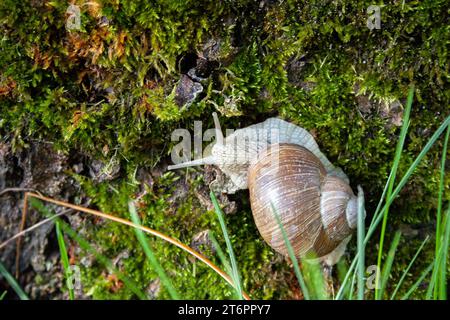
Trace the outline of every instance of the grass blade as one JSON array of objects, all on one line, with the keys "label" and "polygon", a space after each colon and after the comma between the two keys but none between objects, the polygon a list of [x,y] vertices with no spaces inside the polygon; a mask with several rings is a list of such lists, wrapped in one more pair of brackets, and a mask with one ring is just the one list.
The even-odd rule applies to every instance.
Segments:
[{"label": "grass blade", "polygon": [[401,299],[402,300],[407,300],[409,297],[418,287],[433,268],[434,264],[434,262],[433,262],[424,270],[419,278],[408,291]]},{"label": "grass blade", "polygon": [[[388,190],[387,189],[386,199],[391,199],[395,181],[397,170],[399,165],[404,144],[409,125],[410,112],[411,110],[414,94],[414,87],[411,87],[408,94],[407,102],[405,111],[403,119],[403,124],[401,130],[399,139],[397,145],[391,172],[392,177],[389,181]],[[382,226],[379,243],[379,249],[378,253],[377,266],[380,271],[381,269],[381,264],[385,234],[387,225],[387,221],[389,209],[389,204],[387,204],[383,212],[383,217]],[[375,294],[376,299],[380,299],[382,294],[376,287]]]},{"label": "grass blade", "polygon": [[419,255],[427,241],[429,240],[429,236],[428,235],[422,243],[407,267],[403,273],[392,294],[390,299],[393,300],[407,275],[410,269]]},{"label": "grass blade", "polygon": [[348,296],[348,300],[353,300],[354,289],[356,280],[357,273],[355,272],[353,275],[351,284]]},{"label": "grass blade", "polygon": [[29,300],[28,296],[26,294],[22,289],[15,279],[7,270],[1,262],[0,263],[0,274],[4,277],[11,287],[14,290],[21,300]]},{"label": "grass blade", "polygon": [[[393,174],[392,169],[387,180],[381,196],[375,211],[374,217],[379,212],[382,207],[390,182],[393,176]],[[374,223],[375,223],[375,219],[372,219],[371,224],[370,222],[369,228],[372,228]]]},{"label": "grass blade", "polygon": [[[449,245],[450,227],[450,206],[446,214],[445,221],[445,226],[444,237],[439,246],[439,251],[434,260],[434,266],[429,286],[426,295],[426,300],[431,299],[432,294],[436,286],[440,285],[439,280],[440,275],[442,274],[445,280],[446,271],[447,257]],[[444,280],[444,289],[446,285]],[[440,288],[438,291],[441,292]]]},{"label": "grass blade", "polygon": [[442,254],[440,270],[439,285],[439,299],[443,300],[447,300],[447,267],[448,249],[450,245],[450,206],[446,214],[446,226],[444,240],[442,244]]},{"label": "grass blade", "polygon": [[[230,275],[233,273],[232,268],[226,256],[219,243],[215,237],[212,231],[209,231],[209,236],[214,247],[218,255],[221,262],[224,266],[226,272]],[[239,299],[239,295],[237,295],[237,290],[233,290],[235,299]],[[233,289],[235,288],[232,285]]]},{"label": "grass blade", "polygon": [[401,232],[397,231],[395,235],[388,253],[387,259],[383,270],[379,292],[379,298],[381,299],[383,296],[384,291],[387,285],[388,280],[390,275],[393,262],[395,255],[401,236]]},{"label": "grass blade", "polygon": [[358,262],[358,300],[364,300],[365,282],[365,247],[364,242],[365,224],[364,220],[365,218],[364,199],[364,195],[361,186],[358,186],[358,207],[357,238]]},{"label": "grass blade", "polygon": [[394,190],[391,197],[385,201],[387,202],[379,212],[375,212],[373,218],[374,222],[369,229],[366,236],[365,242],[367,243],[370,238],[381,220],[381,218],[384,216],[378,213],[380,212],[384,212],[386,206],[390,206],[396,197],[406,184],[411,176],[414,172],[416,168],[442,133],[450,123],[450,115],[444,121],[429,140],[425,146],[421,151],[402,178],[397,186]]},{"label": "grass blade", "polygon": [[[436,256],[437,256],[441,239],[441,232],[444,228],[444,225],[441,223],[442,219],[442,208],[445,174],[445,167],[447,151],[448,144],[450,132],[450,126],[448,126],[445,138],[444,143],[441,162],[440,177],[439,189],[438,198],[437,215],[436,232],[436,242],[435,246]],[[445,290],[446,282],[445,275],[446,263],[446,259],[444,259],[440,262],[443,264],[440,268],[441,272],[438,273],[438,284],[435,288],[434,293],[434,299],[440,298],[445,299],[447,298],[441,298],[446,296],[446,288]]]},{"label": "grass blade", "polygon": [[209,236],[214,247],[219,257],[219,258],[224,266],[225,270],[228,274],[231,274],[232,270],[231,266],[226,256],[219,243],[214,235],[212,231],[210,231],[209,234]]},{"label": "grass blade", "polygon": [[57,237],[60,253],[62,263],[65,275],[67,288],[68,288],[69,296],[70,300],[74,300],[75,296],[73,286],[71,282],[70,283],[71,274],[69,260],[65,243],[63,234],[60,227],[60,223],[56,221],[56,231]]},{"label": "grass blade", "polygon": [[272,203],[272,209],[275,218],[282,233],[288,252],[290,258],[293,264],[294,270],[295,273],[300,286],[302,290],[303,294],[305,300],[310,300],[311,298],[308,288],[304,280],[304,278],[300,270],[298,262],[292,246],[288,238],[285,230],[281,222],[281,220],[276,209]]},{"label": "grass blade", "polygon": [[0,301],[3,300],[7,293],[7,291],[4,291],[0,296]]},{"label": "grass blade", "polygon": [[448,126],[445,138],[444,143],[441,161],[440,177],[439,184],[438,203],[437,210],[436,243],[436,254],[437,256],[439,244],[441,231],[443,229],[441,224],[442,218],[441,220],[442,213],[441,215],[442,210],[443,194],[444,188],[445,172],[445,168],[447,149],[450,131],[450,126]]},{"label": "grass blade", "polygon": [[[180,300],[179,296],[172,284],[169,278],[162,267],[159,263],[149,245],[145,235],[141,229],[135,228],[134,229],[139,242],[143,249],[150,263],[153,268],[157,273],[162,283],[167,289],[172,299]],[[129,206],[129,210],[133,223],[140,226],[141,224],[139,217],[138,217],[134,203],[131,200],[128,204]]]},{"label": "grass blade", "polygon": [[222,211],[212,190],[210,193],[210,197],[214,206],[216,214],[217,214],[222,231],[226,244],[229,253],[231,264],[233,281],[235,285],[235,288],[240,299],[243,299],[242,292],[242,287],[240,279],[239,272],[237,264],[234,253],[228,233],[226,227]]}]

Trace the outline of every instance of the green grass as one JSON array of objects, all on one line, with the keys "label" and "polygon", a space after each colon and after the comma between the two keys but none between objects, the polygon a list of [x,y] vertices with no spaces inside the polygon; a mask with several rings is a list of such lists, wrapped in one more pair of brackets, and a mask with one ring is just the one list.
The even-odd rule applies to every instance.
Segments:
[{"label": "green grass", "polygon": [[[426,295],[426,299],[430,299],[432,296],[434,288],[438,287],[435,292],[437,293],[434,299],[438,299],[445,300],[446,298],[446,269],[448,252],[449,248],[450,226],[450,207],[449,207],[442,225],[444,227],[443,238],[439,243],[439,249],[437,254],[435,258],[432,275]],[[439,277],[445,277],[442,284]]]},{"label": "green grass", "polygon": [[[148,241],[143,231],[137,228],[134,228],[137,238],[151,265],[157,273],[163,284],[167,289],[172,299],[180,300],[180,296],[172,284],[170,279],[156,258],[153,252],[148,243]],[[132,221],[137,225],[142,225],[136,211],[135,204],[131,201],[129,203],[129,210]]]},{"label": "green grass", "polygon": [[[353,275],[351,284],[350,289],[348,293],[348,300],[353,300],[355,283],[357,282],[357,278],[358,274],[356,271]],[[359,259],[359,256],[358,257]]]},{"label": "green grass", "polygon": [[[399,193],[406,184],[413,173],[419,164],[444,131],[450,124],[450,117],[449,115],[434,133],[420,152],[401,179],[400,181],[393,191],[390,197],[386,197],[386,200],[384,206],[379,205],[373,216],[372,221],[366,233],[364,245],[366,245],[374,233],[384,214],[379,214],[385,212],[386,208],[389,207]],[[353,275],[353,271],[357,263],[358,255],[357,253],[351,263],[347,273],[336,296],[337,299],[342,299],[349,279]],[[390,178],[388,181],[392,179],[392,171]]]},{"label": "green grass", "polygon": [[57,222],[55,224],[56,228],[57,238],[60,252],[61,260],[63,267],[66,280],[66,284],[68,289],[69,295],[69,299],[74,301],[75,297],[73,285],[70,281],[71,277],[71,272],[70,267],[69,260],[63,234],[61,230],[60,224],[61,223]]},{"label": "green grass", "polygon": [[21,300],[29,300],[28,296],[27,295],[20,286],[17,282],[15,278],[10,274],[1,262],[0,263],[0,273],[6,280],[11,287]]},{"label": "green grass", "polygon": [[278,225],[281,232],[287,248],[289,256],[293,264],[294,270],[296,276],[301,289],[305,300],[310,300],[311,298],[309,291],[299,266],[297,258],[292,246],[288,238],[285,230],[281,222],[281,220],[276,209],[273,204],[271,204],[273,213]]},{"label": "green grass", "polygon": [[382,298],[387,285],[391,272],[392,266],[395,256],[396,251],[400,241],[401,236],[401,232],[397,231],[399,232],[396,232],[392,241],[390,249],[389,249],[385,265],[381,275],[381,282],[379,288],[379,294]]},{"label": "green grass", "polygon": [[7,293],[7,291],[4,291],[0,296],[0,301],[3,300]]},{"label": "green grass", "polygon": [[220,260],[223,265],[225,270],[228,274],[232,274],[232,268],[226,256],[217,239],[212,231],[209,231],[208,235],[218,255]]},{"label": "green grass", "polygon": [[212,190],[210,193],[210,197],[214,206],[215,211],[219,221],[221,228],[226,244],[231,264],[232,273],[231,276],[235,285],[236,293],[240,299],[243,299],[242,292],[242,286],[240,278],[239,271],[234,253],[230,238],[229,237],[222,211]]},{"label": "green grass", "polygon": [[[445,169],[446,159],[448,144],[450,133],[450,126],[448,126],[446,134],[442,153],[439,186],[438,201],[437,214],[436,231],[436,235],[435,252],[437,257],[439,250],[440,244],[444,245],[442,242],[441,236],[443,233],[443,228],[445,225],[442,221],[442,217],[443,195],[444,191]],[[440,272],[438,272],[437,277],[437,284],[434,288],[434,299],[446,299],[447,290],[446,289],[446,265],[447,261],[446,257],[448,252],[444,250],[444,256],[441,261],[441,265],[438,267]],[[447,217],[448,220],[448,214]]]},{"label": "green grass", "polygon": [[[366,235],[364,233],[364,201],[362,190],[358,186],[358,217],[357,240],[357,252],[350,266],[347,270],[336,298],[340,299],[347,294],[349,298],[353,298],[354,285],[357,281],[357,298],[360,300],[364,299],[364,267],[365,247],[375,228],[381,221],[393,200],[398,194],[426,153],[437,140],[441,134],[449,124],[448,117],[431,138],[402,178],[396,188],[389,187],[394,179],[388,178],[386,202],[384,206],[379,205]],[[435,259],[403,296],[402,299],[408,299],[431,272],[432,274],[426,298],[445,299],[446,283],[439,279],[446,279],[446,264],[450,234],[450,207],[444,216],[438,219],[436,228],[441,236],[440,241],[436,240],[438,248]],[[295,254],[286,234],[275,208],[273,208],[274,216],[277,221],[289,253],[299,285],[302,290],[305,300],[312,299],[326,299],[325,285],[319,264],[304,263],[302,272]],[[103,256],[90,247],[88,243],[74,232],[68,225],[58,218],[56,222],[57,237],[66,278],[69,277],[69,263],[63,235],[63,231],[76,241],[82,248],[95,254],[97,258],[121,278],[127,286],[134,289],[138,297],[145,298],[144,294],[129,279],[114,268],[108,258]],[[214,235],[210,233],[213,244],[225,268],[232,276],[237,296],[242,299],[242,286],[235,255],[222,211],[212,191],[210,195],[222,230],[231,263],[229,262]],[[157,262],[144,234],[140,229],[135,228],[136,235],[148,259],[173,299],[180,299],[161,265]],[[376,299],[380,299],[384,297],[401,234],[396,232],[385,262]],[[428,239],[427,237],[422,243],[398,282],[390,298],[395,298],[409,271],[419,255]],[[0,270],[16,292],[23,300],[26,296],[9,273],[0,264]],[[49,217],[50,213],[39,200],[31,199],[30,204]],[[134,224],[141,225],[134,204],[129,202],[129,211]],[[346,289],[349,276],[353,276],[350,290]],[[444,147],[444,152],[447,147],[449,130],[447,130]],[[74,298],[73,290],[68,285],[70,299]],[[401,158],[396,158],[397,166]],[[352,270],[357,266],[357,272]],[[441,171],[445,169],[442,164]],[[440,182],[440,193],[442,186]]]},{"label": "green grass", "polygon": [[[229,261],[219,243],[217,239],[212,231],[209,231],[208,235],[216,251],[219,258],[219,259],[224,267],[225,272],[230,275],[234,274],[233,273],[233,270]],[[233,290],[235,299],[241,299],[240,294],[238,294],[237,290]]]},{"label": "green grass", "polygon": [[438,272],[440,276],[438,284],[439,284],[439,299],[444,300],[448,299],[447,292],[447,266],[448,254],[449,256],[448,250],[450,247],[450,206],[446,213],[445,235],[444,240],[442,244],[442,252],[440,253],[443,257],[440,257],[441,263],[438,267],[439,268]]},{"label": "green grass", "polygon": [[[450,116],[448,116],[434,133],[420,152],[401,179],[395,188],[393,187],[396,173],[396,169],[400,163],[403,144],[402,140],[404,141],[409,123],[409,121],[404,121],[409,119],[409,112],[405,112],[405,117],[396,151],[393,166],[378,206],[374,213],[373,217],[365,236],[364,243],[365,247],[381,221],[387,221],[387,216],[389,207],[402,189],[406,184],[413,173],[432,146],[433,146],[445,129],[447,129],[450,124]],[[351,263],[347,273],[342,281],[341,286],[336,296],[337,299],[343,299],[349,279],[354,275],[354,270],[360,255],[357,252]],[[413,88],[411,88],[408,95],[407,109],[412,108]],[[382,226],[380,237],[380,248],[384,240],[386,228]],[[376,300],[381,298],[380,289],[377,289],[375,295]],[[380,249],[377,262],[379,267],[381,266],[380,256],[382,252]],[[442,250],[441,255],[445,255],[445,250]],[[386,200],[383,199],[386,193]],[[376,287],[380,288],[381,286]]]},{"label": "green grass", "polygon": [[365,224],[365,215],[364,196],[362,188],[358,185],[358,204],[357,237],[357,241],[358,263],[358,277],[357,275],[358,283],[358,300],[364,300],[365,284],[365,248],[364,244]]},{"label": "green grass", "polygon": [[390,299],[393,301],[399,289],[403,283],[403,282],[407,276],[409,271],[419,255],[425,245],[429,239],[429,236],[427,236],[424,240],[420,246],[412,259],[403,273],[396,286],[392,294]]},{"label": "green grass", "polygon": [[[381,212],[384,212],[385,208],[391,205],[395,198],[400,192],[406,184],[413,173],[422,160],[430,149],[438,139],[442,133],[450,124],[450,116],[446,118],[446,119],[435,132],[424,147],[405,173],[390,197],[387,197],[385,205],[382,207]],[[380,210],[375,210],[374,217],[365,239],[365,243],[372,236],[381,219],[384,215],[380,215]]]},{"label": "green grass", "polygon": [[[397,171],[400,161],[401,157],[406,136],[410,122],[410,115],[413,101],[414,93],[414,89],[412,86],[409,91],[405,112],[404,111],[403,124],[401,130],[399,139],[397,145],[394,159],[392,167],[386,195],[387,199],[391,199]],[[382,227],[380,236],[378,256],[377,263],[378,270],[382,270],[382,258],[384,241],[387,224],[388,215],[389,209],[389,205],[388,203],[383,211],[383,216]],[[379,290],[377,285],[377,289],[375,291],[375,298],[379,300],[382,296],[382,290]]]},{"label": "green grass", "polygon": [[407,300],[422,283],[428,274],[432,271],[434,266],[434,262],[433,262],[425,269],[417,280],[410,288],[405,295],[402,296],[401,300]]}]

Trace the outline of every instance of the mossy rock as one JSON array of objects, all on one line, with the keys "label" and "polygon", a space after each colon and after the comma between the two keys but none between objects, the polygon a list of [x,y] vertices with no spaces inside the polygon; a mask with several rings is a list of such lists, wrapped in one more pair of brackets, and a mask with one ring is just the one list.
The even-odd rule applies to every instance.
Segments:
[{"label": "mossy rock", "polygon": [[[114,157],[121,167],[120,175],[112,181],[98,183],[78,175],[82,193],[92,198],[92,205],[102,210],[128,217],[128,201],[141,192],[134,173],[140,168],[165,170],[173,144],[169,137],[175,128],[193,129],[195,120],[203,120],[203,127],[212,127],[211,113],[219,110],[224,127],[241,128],[275,115],[306,128],[313,134],[324,153],[347,173],[355,190],[357,183],[364,187],[369,219],[377,205],[390,171],[400,129],[402,112],[409,86],[415,85],[415,96],[408,133],[397,176],[401,177],[437,128],[449,114],[447,42],[449,37],[446,1],[403,2],[381,5],[381,29],[370,29],[366,25],[370,1],[267,1],[105,1],[73,2],[81,8],[80,30],[66,30],[68,1],[48,2],[3,0],[0,5],[0,136],[18,152],[26,152],[35,139],[53,142],[56,149],[83,154],[108,162]],[[140,213],[144,223],[189,244],[198,232],[211,229],[222,241],[214,212],[202,207],[194,189],[205,186],[200,169],[186,176],[171,174],[156,174],[154,184],[140,201]],[[232,197],[239,211],[226,217],[245,287],[254,298],[294,298],[298,288],[291,267],[262,242],[252,220],[247,192],[240,192]],[[441,138],[427,154],[391,209],[388,226],[389,234],[403,226],[433,226],[436,214],[440,164],[443,143]],[[232,289],[207,268],[168,244],[151,239],[152,246],[184,298],[230,298]],[[91,238],[112,258],[127,249],[131,254],[122,267],[145,291],[156,277],[130,228],[107,223],[91,229]],[[104,267],[97,265],[83,271],[86,289],[96,298],[134,298],[127,288],[114,288],[103,278]],[[183,77],[189,77],[189,84],[203,87],[187,104],[179,105],[177,86]],[[402,257],[394,266],[393,277],[398,277],[418,246],[409,246],[397,254]],[[432,246],[411,272],[416,276],[430,262]],[[449,173],[446,169],[444,205],[450,200]],[[186,192],[180,197],[173,197],[181,179],[185,179]],[[377,252],[368,252],[368,262],[375,262]],[[163,288],[157,298],[169,298]],[[411,242],[420,244],[423,234]],[[204,248],[206,255],[215,255],[210,249]],[[376,248],[376,236],[369,246]]]}]

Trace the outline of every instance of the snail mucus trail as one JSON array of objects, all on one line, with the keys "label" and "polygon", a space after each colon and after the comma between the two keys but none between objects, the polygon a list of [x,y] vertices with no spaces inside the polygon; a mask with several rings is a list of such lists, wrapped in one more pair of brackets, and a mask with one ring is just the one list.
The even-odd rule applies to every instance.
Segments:
[{"label": "snail mucus trail", "polygon": [[210,149],[210,154],[203,158],[169,166],[169,170],[201,165],[216,165],[229,179],[228,183],[223,185],[221,191],[225,193],[233,193],[238,190],[249,189],[251,208],[255,223],[263,239],[276,251],[287,257],[288,253],[282,233],[274,212],[278,215],[296,255],[300,258],[314,256],[327,265],[333,266],[343,254],[357,223],[358,200],[363,198],[363,191],[358,185],[358,198],[349,185],[349,179],[341,169],[333,165],[320,150],[315,140],[307,130],[278,118],[270,118],[262,122],[238,130],[224,138],[222,132],[217,114],[213,113],[216,135],[216,140]]}]

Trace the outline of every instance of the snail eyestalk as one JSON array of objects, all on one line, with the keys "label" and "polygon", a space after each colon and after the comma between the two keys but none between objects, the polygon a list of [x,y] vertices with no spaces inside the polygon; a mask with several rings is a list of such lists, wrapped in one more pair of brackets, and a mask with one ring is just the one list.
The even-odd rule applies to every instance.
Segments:
[{"label": "snail eyestalk", "polygon": [[196,166],[204,165],[209,164],[213,165],[217,163],[217,162],[214,156],[213,157],[212,155],[207,157],[195,160],[182,163],[168,166],[168,170],[172,170],[189,167]]},{"label": "snail eyestalk", "polygon": [[[216,165],[219,163],[214,155],[210,155],[208,156],[203,158],[190,161],[178,164],[168,166],[168,170],[172,170],[189,167],[195,166],[206,165]],[[224,144],[224,138],[220,125],[219,119],[216,112],[213,112],[213,116],[215,128],[216,140],[215,145],[218,146],[223,146]]]},{"label": "snail eyestalk", "polygon": [[216,134],[216,144],[218,144],[223,145],[224,141],[223,133],[222,132],[219,119],[216,112],[213,112],[212,114],[214,121],[215,128]]}]

